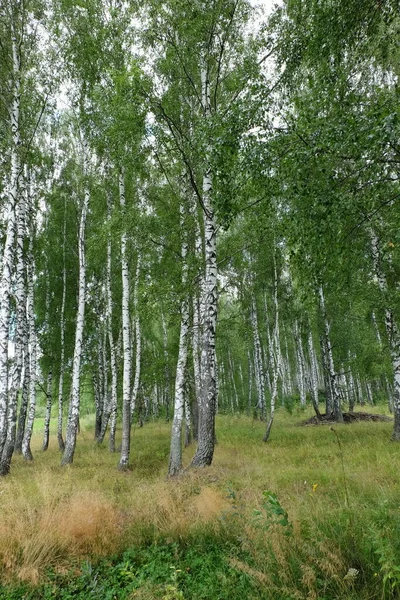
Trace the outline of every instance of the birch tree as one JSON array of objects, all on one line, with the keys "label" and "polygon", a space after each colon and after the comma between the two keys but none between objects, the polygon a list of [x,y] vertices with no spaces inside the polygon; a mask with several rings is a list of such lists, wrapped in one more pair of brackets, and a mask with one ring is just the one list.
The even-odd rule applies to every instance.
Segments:
[{"label": "birch tree", "polygon": [[81,206],[78,245],[79,274],[78,295],[78,302],[76,319],[75,342],[73,361],[71,397],[70,401],[66,434],[65,445],[61,463],[63,465],[72,464],[76,446],[76,440],[78,431],[80,400],[80,391],[81,363],[83,343],[83,335],[85,312],[86,284],[86,268],[85,237],[86,219],[89,206],[90,194],[88,179],[88,158],[87,154],[88,150],[86,143],[83,141],[83,171],[85,179],[83,193],[83,197]]}]

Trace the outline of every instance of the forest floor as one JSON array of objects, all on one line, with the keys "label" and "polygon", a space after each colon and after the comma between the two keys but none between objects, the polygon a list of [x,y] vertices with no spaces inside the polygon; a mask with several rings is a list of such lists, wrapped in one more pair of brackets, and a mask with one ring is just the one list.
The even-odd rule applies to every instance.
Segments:
[{"label": "forest floor", "polygon": [[[372,422],[389,422],[393,421],[393,417],[388,416],[384,414],[379,414],[361,411],[343,412],[343,422],[346,424],[363,421]],[[325,425],[323,424],[337,425],[332,414],[324,414],[326,413],[318,415],[320,416],[315,415],[301,422],[300,425]]]},{"label": "forest floor", "polygon": [[[292,415],[281,409],[277,413],[269,443],[261,442],[265,424],[240,415],[217,417],[218,442],[212,467],[196,471],[188,469],[177,479],[167,480],[170,425],[158,420],[132,432],[132,470],[124,474],[117,470],[118,456],[110,454],[106,444],[100,447],[93,442],[93,418],[83,419],[73,466],[61,467],[54,434],[48,452],[41,452],[40,422],[33,440],[34,462],[28,463],[16,456],[10,475],[0,481],[0,600],[94,599],[109,600],[249,600],[253,599],[278,600],[373,600],[400,597],[400,444],[390,443],[391,422],[357,422],[333,427],[297,427],[298,423],[313,413],[294,410]],[[184,450],[184,465],[189,466],[194,447]],[[381,407],[363,408],[364,412],[377,413]]]}]

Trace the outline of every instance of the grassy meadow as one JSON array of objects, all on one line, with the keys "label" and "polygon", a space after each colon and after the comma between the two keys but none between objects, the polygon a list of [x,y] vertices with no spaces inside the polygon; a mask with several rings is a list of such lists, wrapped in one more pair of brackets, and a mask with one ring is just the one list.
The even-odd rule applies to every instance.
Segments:
[{"label": "grassy meadow", "polygon": [[[32,446],[35,458],[31,464],[15,456],[11,474],[0,481],[0,599],[99,599],[226,600],[269,599],[284,600],[383,599],[400,597],[400,446],[390,442],[392,423],[370,422],[336,426],[297,426],[312,413],[295,411],[291,416],[284,410],[277,413],[270,442],[262,444],[264,424],[242,416],[219,416],[217,420],[218,441],[213,466],[199,471],[187,470],[177,479],[167,481],[170,424],[161,421],[148,423],[132,432],[132,471],[123,474],[115,469],[119,458],[93,442],[93,419],[83,419],[73,466],[62,468],[54,434],[48,452],[41,452],[41,425],[38,421]],[[185,449],[184,460],[188,466],[194,448]]]}]

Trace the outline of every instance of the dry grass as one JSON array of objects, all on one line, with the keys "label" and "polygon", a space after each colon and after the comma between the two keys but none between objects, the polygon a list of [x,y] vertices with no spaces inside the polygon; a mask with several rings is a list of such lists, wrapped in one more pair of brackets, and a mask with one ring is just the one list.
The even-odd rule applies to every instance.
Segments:
[{"label": "dry grass", "polygon": [[[0,573],[3,580],[17,578],[36,583],[49,566],[61,571],[85,559],[106,556],[137,543],[158,538],[179,539],[206,525],[215,528],[240,526],[242,548],[251,558],[251,564],[234,558],[231,566],[273,589],[278,585],[273,570],[267,567],[266,553],[280,572],[280,589],[295,589],[300,576],[303,590],[298,597],[315,599],[317,574],[342,581],[348,568],[355,566],[347,563],[334,526],[347,509],[343,480],[345,476],[351,501],[360,517],[371,517],[383,502],[389,507],[400,505],[400,447],[389,442],[391,425],[387,423],[358,423],[337,428],[342,442],[346,473],[342,470],[340,453],[335,437],[327,427],[299,428],[294,425],[305,416],[290,417],[283,412],[278,414],[270,443],[262,444],[263,424],[241,417],[220,417],[218,421],[218,443],[213,467],[198,471],[190,471],[173,481],[165,479],[168,457],[170,424],[152,423],[132,433],[132,471],[123,474],[116,469],[118,456],[109,454],[107,447],[96,447],[90,430],[80,433],[74,466],[61,468],[59,455],[54,438],[47,453],[40,452],[41,438],[38,434],[33,441],[34,463],[25,463],[21,457],[14,458],[11,475],[0,480]],[[262,490],[273,490],[288,513],[293,529],[292,536],[285,536],[281,526],[265,529],[254,521],[254,509],[262,510]],[[189,464],[193,448],[185,451],[185,462]]]}]

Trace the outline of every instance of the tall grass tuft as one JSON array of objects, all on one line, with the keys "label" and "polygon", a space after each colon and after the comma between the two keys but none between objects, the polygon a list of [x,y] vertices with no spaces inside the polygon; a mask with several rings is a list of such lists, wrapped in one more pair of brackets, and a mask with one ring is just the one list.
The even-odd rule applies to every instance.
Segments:
[{"label": "tall grass tuft", "polygon": [[[23,581],[35,584],[46,581],[50,569],[61,577],[71,569],[79,575],[83,561],[92,564],[132,548],[154,547],[160,566],[169,556],[165,571],[167,579],[147,574],[140,586],[136,575],[135,597],[147,597],[151,593],[176,595],[180,598],[207,598],[191,588],[190,567],[182,561],[197,544],[220,557],[217,576],[210,561],[207,565],[208,589],[220,583],[219,598],[223,598],[230,578],[236,577],[253,592],[247,597],[283,600],[290,599],[392,599],[400,595],[400,448],[390,442],[391,423],[372,422],[338,426],[333,433],[327,426],[299,427],[297,422],[308,415],[277,412],[274,432],[268,445],[262,444],[263,424],[241,416],[219,416],[217,423],[219,440],[213,466],[199,471],[188,470],[176,480],[166,480],[170,426],[156,421],[134,431],[132,437],[132,471],[121,473],[116,469],[117,457],[93,442],[91,429],[86,430],[84,421],[73,466],[61,469],[55,438],[46,453],[40,453],[40,435],[33,439],[35,462],[28,464],[19,456],[13,461],[11,476],[0,480],[0,575],[2,582]],[[193,448],[184,451],[184,461],[189,465]],[[176,581],[171,582],[171,567],[175,567]],[[177,547],[175,559],[171,559],[171,547]],[[126,575],[127,584],[134,586],[134,580]]]}]

